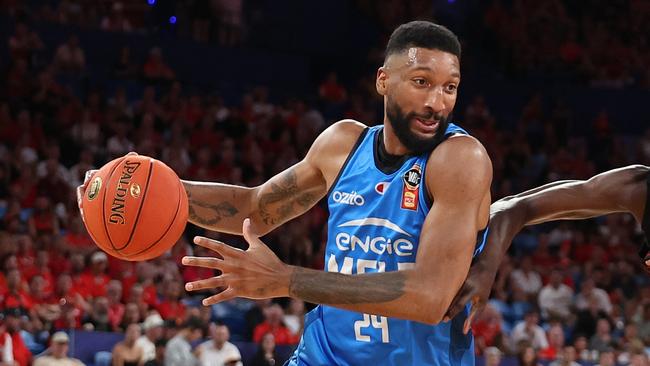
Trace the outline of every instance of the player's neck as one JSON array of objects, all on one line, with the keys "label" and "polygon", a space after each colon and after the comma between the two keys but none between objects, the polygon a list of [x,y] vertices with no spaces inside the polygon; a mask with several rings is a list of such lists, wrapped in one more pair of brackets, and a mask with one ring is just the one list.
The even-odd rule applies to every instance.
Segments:
[{"label": "player's neck", "polygon": [[383,146],[386,152],[387,153],[393,156],[401,156],[409,154],[410,152],[399,140],[397,136],[394,132],[390,122],[385,119],[384,123],[383,140]]}]

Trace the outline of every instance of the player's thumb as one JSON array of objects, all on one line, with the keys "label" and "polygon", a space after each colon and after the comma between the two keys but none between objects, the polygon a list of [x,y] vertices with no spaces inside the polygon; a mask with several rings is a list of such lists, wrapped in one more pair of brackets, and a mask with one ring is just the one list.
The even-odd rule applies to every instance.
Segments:
[{"label": "player's thumb", "polygon": [[477,312],[476,304],[473,304],[469,315],[466,319],[464,323],[463,332],[463,334],[467,335],[470,331],[473,320]]},{"label": "player's thumb", "polygon": [[242,233],[246,241],[249,243],[250,247],[256,246],[260,244],[260,241],[257,235],[252,231],[252,227],[250,218],[246,218],[243,223]]}]

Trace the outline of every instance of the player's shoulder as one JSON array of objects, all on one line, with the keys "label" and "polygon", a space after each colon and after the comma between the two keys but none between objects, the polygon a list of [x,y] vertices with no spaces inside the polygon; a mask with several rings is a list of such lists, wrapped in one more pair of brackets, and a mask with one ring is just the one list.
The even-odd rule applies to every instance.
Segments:
[{"label": "player's shoulder", "polygon": [[338,138],[347,138],[354,139],[358,138],[361,134],[368,126],[358,121],[351,119],[344,119],[334,123],[325,130],[322,134],[332,135]]},{"label": "player's shoulder", "polygon": [[312,147],[312,149],[324,153],[332,153],[333,151],[343,151],[343,152],[351,150],[363,132],[368,127],[362,123],[351,119],[344,119],[333,124],[324,130],[317,138]]},{"label": "player's shoulder", "polygon": [[491,165],[491,160],[485,148],[479,140],[469,135],[463,134],[457,134],[449,137],[433,150],[430,154],[428,161],[428,165],[432,163],[434,167],[438,168],[442,165],[447,166],[454,165],[471,167],[475,165],[480,166],[484,166]]},{"label": "player's shoulder", "polygon": [[448,138],[432,151],[427,162],[425,178],[427,186],[432,193],[440,189],[445,190],[452,186],[458,188],[463,185],[468,184],[473,187],[480,190],[486,187],[489,189],[492,178],[492,164],[487,152],[481,143],[475,138],[471,136],[463,134],[458,134]]}]

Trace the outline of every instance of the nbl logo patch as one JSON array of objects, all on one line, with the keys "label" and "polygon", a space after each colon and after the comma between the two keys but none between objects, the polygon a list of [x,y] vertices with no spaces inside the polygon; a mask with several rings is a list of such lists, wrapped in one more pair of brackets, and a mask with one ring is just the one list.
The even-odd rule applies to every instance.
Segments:
[{"label": "nbl logo patch", "polygon": [[413,210],[413,211],[417,210],[419,201],[418,189],[421,182],[421,167],[416,163],[412,168],[405,173],[403,179],[403,184],[401,206],[402,209]]}]

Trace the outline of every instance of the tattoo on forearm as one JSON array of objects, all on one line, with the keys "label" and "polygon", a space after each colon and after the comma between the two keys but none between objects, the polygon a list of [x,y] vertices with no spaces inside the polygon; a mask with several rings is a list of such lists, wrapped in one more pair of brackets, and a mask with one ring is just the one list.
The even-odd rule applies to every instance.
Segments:
[{"label": "tattoo on forearm", "polygon": [[[294,170],[288,170],[282,177],[280,183],[271,183],[271,192],[265,193],[260,196],[259,203],[259,213],[264,223],[268,225],[274,225],[283,222],[294,214],[294,202],[303,208],[308,208],[316,202],[317,198],[314,194],[307,192],[301,193],[297,183],[297,176]],[[275,209],[271,206],[275,204],[280,204]]]},{"label": "tattoo on forearm", "polygon": [[[232,203],[225,201],[215,204],[196,200],[192,198],[191,192],[188,192],[189,210],[189,217],[191,221],[206,226],[211,226],[216,224],[224,218],[235,216],[239,211]],[[201,214],[197,213],[195,207],[201,207],[209,210],[207,214]]]},{"label": "tattoo on forearm", "polygon": [[[406,278],[405,274],[399,271],[384,273],[363,274],[354,276],[336,273],[329,273],[305,269],[297,267],[292,273],[289,288],[290,296],[297,297],[309,302],[324,304],[345,304],[378,303],[392,301],[403,295]],[[364,281],[359,280],[360,275],[365,277]]]}]

